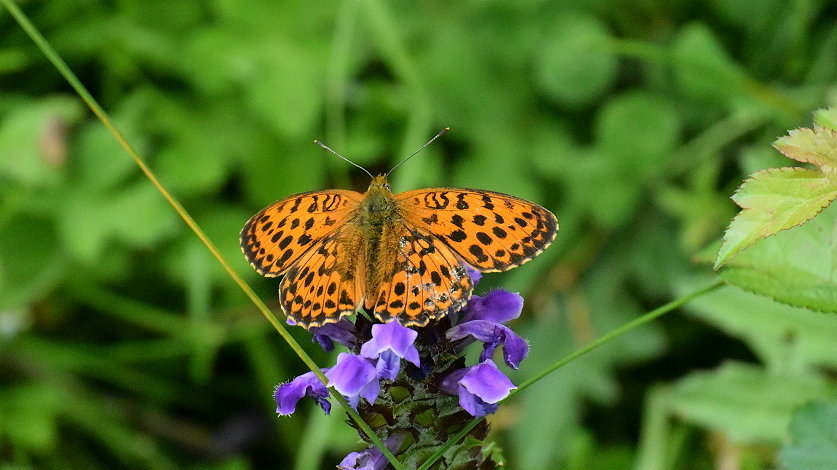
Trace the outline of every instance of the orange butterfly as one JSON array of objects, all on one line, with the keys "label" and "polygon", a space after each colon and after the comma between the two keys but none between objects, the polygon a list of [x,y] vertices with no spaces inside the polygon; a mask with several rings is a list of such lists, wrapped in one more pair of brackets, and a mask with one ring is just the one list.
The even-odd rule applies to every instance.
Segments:
[{"label": "orange butterfly", "polygon": [[482,272],[506,271],[533,259],[551,244],[558,229],[557,220],[551,212],[536,204],[505,194],[481,190],[446,188],[423,189],[393,194],[384,174],[373,179],[366,193],[342,190],[327,190],[296,194],[275,202],[252,217],[241,231],[241,248],[255,270],[268,278],[284,275],[279,291],[281,308],[293,322],[306,328],[322,326],[354,313],[360,305],[382,322],[398,319],[403,326],[422,326],[464,306],[470,297],[474,286],[467,273],[465,263]]}]

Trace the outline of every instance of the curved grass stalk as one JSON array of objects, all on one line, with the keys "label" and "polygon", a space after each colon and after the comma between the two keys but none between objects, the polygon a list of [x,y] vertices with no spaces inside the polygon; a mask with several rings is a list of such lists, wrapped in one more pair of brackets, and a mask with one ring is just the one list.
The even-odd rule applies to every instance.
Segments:
[{"label": "curved grass stalk", "polygon": [[[255,293],[249,285],[237,274],[198,224],[176,199],[162,184],[150,168],[115,126],[108,115],[88,91],[68,66],[23,12],[10,0],[0,0],[3,5],[37,46],[130,156],[140,169],[222,266],[227,273],[298,356],[325,385],[328,381],[320,368],[293,338],[284,326]],[[395,468],[400,470],[404,468],[369,426],[348,403],[345,398],[333,389],[329,389],[332,396],[336,399],[368,437],[381,451]]]}]

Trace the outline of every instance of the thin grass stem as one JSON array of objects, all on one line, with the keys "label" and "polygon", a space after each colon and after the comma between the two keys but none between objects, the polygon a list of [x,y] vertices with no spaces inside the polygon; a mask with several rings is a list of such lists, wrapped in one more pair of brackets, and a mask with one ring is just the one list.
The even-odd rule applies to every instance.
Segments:
[{"label": "thin grass stem", "polygon": [[[232,268],[213,243],[191,216],[168,190],[163,186],[154,173],[115,126],[108,115],[88,91],[68,66],[15,3],[10,0],[0,0],[3,5],[37,46],[130,156],[139,168],[218,261],[228,274],[303,362],[326,385],[328,381],[322,371],[312,359],[293,338],[287,330],[250,287]],[[394,467],[399,470],[404,468],[392,454],[380,438],[347,402],[345,398],[333,389],[329,389],[332,396],[339,402],[372,442],[377,446]]]},{"label": "thin grass stem", "polygon": [[[559,360],[523,382],[504,399],[501,404],[509,400],[514,396],[563,366],[588,353],[623,334],[660,317],[697,298],[707,294],[725,285],[721,280],[710,285],[697,290],[669,302],[606,334]],[[458,442],[485,418],[481,417],[472,420],[460,431],[420,466],[417,470],[426,470],[442,457],[449,447]]]}]

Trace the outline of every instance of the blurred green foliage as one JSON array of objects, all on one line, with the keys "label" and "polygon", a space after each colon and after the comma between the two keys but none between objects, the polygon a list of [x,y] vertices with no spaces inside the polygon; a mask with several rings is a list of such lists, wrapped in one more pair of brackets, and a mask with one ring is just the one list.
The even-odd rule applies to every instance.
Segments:
[{"label": "blurred green foliage", "polygon": [[[747,174],[788,163],[770,144],[789,129],[810,124],[812,110],[837,103],[837,28],[834,5],[826,1],[597,1],[439,2],[218,0],[191,2],[77,0],[72,2],[20,2],[37,26],[107,109],[123,132],[263,299],[276,307],[276,281],[257,277],[240,255],[237,232],[252,213],[289,193],[331,187],[365,189],[366,176],[310,143],[316,137],[373,171],[384,171],[446,125],[454,131],[392,175],[395,190],[448,185],[498,190],[537,201],[556,212],[562,227],[555,245],[536,261],[511,273],[487,276],[478,290],[502,286],[525,293],[528,309],[517,325],[531,343],[531,357],[515,377],[518,382],[586,342],[712,277],[710,266],[692,260],[709,258],[736,208],[728,198]],[[4,10],[0,15],[0,354],[0,460],[5,468],[330,468],[357,444],[353,429],[314,410],[288,418],[273,417],[272,387],[302,371],[303,367]],[[708,468],[732,458],[742,468],[770,468],[793,431],[794,444],[781,453],[786,468],[812,468],[803,450],[821,445],[807,438],[820,415],[806,407],[789,428],[793,411],[812,399],[832,403],[837,393],[837,319],[728,287],[671,316],[624,336],[541,381],[493,418],[493,429],[511,469]],[[788,250],[803,241],[814,225],[788,232]],[[309,349],[322,364],[328,359],[311,344]],[[833,260],[831,242],[820,259]]]}]

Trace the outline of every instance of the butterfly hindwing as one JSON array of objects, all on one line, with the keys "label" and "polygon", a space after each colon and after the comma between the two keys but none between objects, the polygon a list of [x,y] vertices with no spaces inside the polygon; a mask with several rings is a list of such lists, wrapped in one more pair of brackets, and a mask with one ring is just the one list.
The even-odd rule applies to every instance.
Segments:
[{"label": "butterfly hindwing", "polygon": [[532,259],[549,246],[555,237],[558,227],[557,220],[551,212],[536,204],[513,196],[489,191],[445,188],[434,188],[410,191],[395,195],[396,200],[401,203],[402,211],[411,223],[444,241],[449,246],[466,262],[479,271],[488,272],[504,271],[518,266]]},{"label": "butterfly hindwing", "polygon": [[473,284],[460,260],[440,239],[408,224],[399,224],[382,234],[382,247],[391,246],[394,253],[382,266],[381,279],[374,295],[368,297],[365,306],[379,321],[387,322],[396,317],[404,326],[424,326],[431,320],[443,317],[450,311],[459,310],[469,299],[473,288]]},{"label": "butterfly hindwing", "polygon": [[363,196],[358,192],[339,190],[329,190],[297,194],[276,202],[259,212],[248,221],[242,230],[240,236],[241,247],[250,264],[262,275],[272,277],[281,275],[297,260],[340,227],[356,208]]}]

